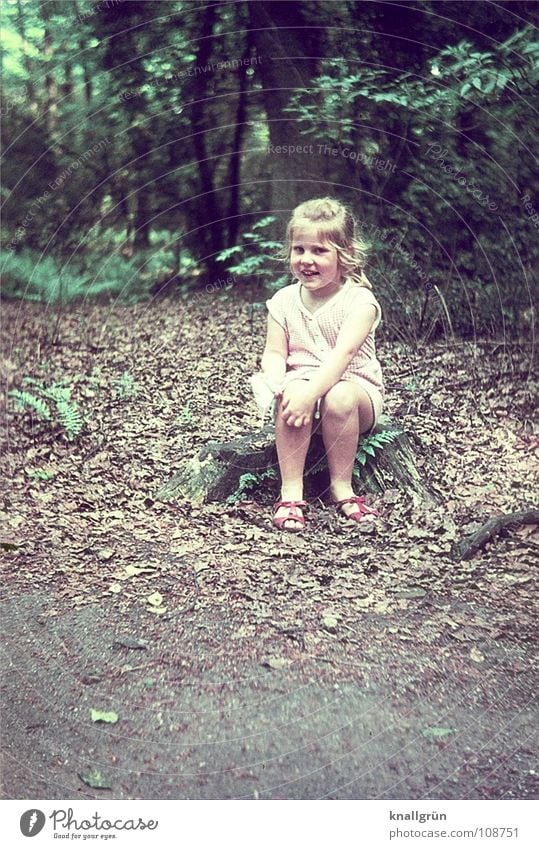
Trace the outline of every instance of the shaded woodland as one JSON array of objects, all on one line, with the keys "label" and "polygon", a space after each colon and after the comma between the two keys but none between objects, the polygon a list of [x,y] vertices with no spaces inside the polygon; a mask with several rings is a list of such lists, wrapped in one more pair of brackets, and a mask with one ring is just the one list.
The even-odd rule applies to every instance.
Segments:
[{"label": "shaded woodland", "polygon": [[536,91],[538,54],[535,3],[404,2],[126,2],[114,0],[98,3],[9,0],[3,4],[2,80],[4,295],[36,299],[52,305],[104,295],[132,302],[168,288],[180,296],[205,286],[240,285],[251,289],[283,285],[287,272],[273,257],[289,212],[300,200],[325,193],[350,202],[371,245],[369,270],[385,306],[386,331],[394,338],[418,342],[450,335],[528,334],[533,326],[532,275],[539,226],[534,148],[538,132]]}]

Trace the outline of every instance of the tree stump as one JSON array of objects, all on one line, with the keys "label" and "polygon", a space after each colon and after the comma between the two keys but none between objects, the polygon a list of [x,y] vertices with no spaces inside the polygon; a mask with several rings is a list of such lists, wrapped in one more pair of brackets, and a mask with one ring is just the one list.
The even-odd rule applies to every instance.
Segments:
[{"label": "tree stump", "polygon": [[[176,473],[156,494],[156,499],[167,501],[187,501],[195,505],[211,501],[227,501],[241,496],[246,482],[255,483],[270,477],[278,478],[279,474],[273,428],[273,423],[245,436],[226,442],[209,442],[194,458],[180,460]],[[441,499],[433,487],[423,481],[417,467],[410,439],[396,424],[383,415],[369,438],[360,438],[358,449],[366,448],[366,461],[359,469],[359,478],[355,478],[356,490],[379,495],[389,489],[405,489],[415,503],[423,502],[440,503]],[[322,495],[329,484],[321,436],[315,429],[305,464],[306,495],[311,498]],[[379,440],[392,439],[374,449],[368,440],[375,435],[381,435]]]}]

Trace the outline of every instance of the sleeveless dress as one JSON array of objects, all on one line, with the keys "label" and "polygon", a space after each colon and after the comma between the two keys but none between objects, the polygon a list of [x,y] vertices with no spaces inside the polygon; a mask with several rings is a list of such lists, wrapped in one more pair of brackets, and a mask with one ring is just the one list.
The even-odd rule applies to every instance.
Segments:
[{"label": "sleeveless dress", "polygon": [[285,332],[288,344],[287,369],[284,386],[294,379],[309,379],[335,347],[340,329],[348,315],[361,304],[373,304],[376,309],[376,317],[371,331],[343,373],[341,379],[359,383],[371,399],[375,426],[383,409],[384,389],[381,366],[376,356],[375,332],[381,320],[381,308],[371,289],[355,283],[347,277],[340,290],[329,300],[313,313],[306,308],[301,298],[301,283],[297,282],[278,291],[265,303],[269,313]]}]

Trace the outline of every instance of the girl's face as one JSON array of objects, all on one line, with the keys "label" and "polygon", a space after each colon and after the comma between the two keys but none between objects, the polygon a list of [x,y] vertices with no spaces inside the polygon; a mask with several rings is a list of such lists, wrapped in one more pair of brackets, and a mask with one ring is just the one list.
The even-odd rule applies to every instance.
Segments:
[{"label": "girl's face", "polygon": [[339,263],[336,249],[323,239],[319,237],[317,225],[308,221],[302,221],[292,230],[291,253],[290,259],[292,272],[310,293],[326,296],[331,294],[340,288],[343,276]]}]

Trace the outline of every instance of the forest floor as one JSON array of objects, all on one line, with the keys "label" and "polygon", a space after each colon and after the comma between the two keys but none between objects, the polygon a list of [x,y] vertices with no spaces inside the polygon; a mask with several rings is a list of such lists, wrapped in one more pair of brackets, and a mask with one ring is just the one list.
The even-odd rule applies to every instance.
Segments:
[{"label": "forest floor", "polygon": [[407,493],[393,490],[372,502],[382,513],[374,528],[348,526],[320,503],[311,508],[304,533],[281,534],[270,527],[274,482],[237,504],[161,504],[154,495],[173,473],[178,460],[209,440],[241,436],[259,424],[247,377],[258,368],[264,340],[265,309],[235,292],[180,300],[165,298],[132,306],[81,304],[60,316],[31,302],[3,304],[2,381],[6,389],[24,389],[23,378],[68,385],[86,420],[82,434],[70,442],[59,427],[34,419],[9,399],[4,414],[2,543],[3,699],[3,797],[37,799],[333,798],[372,799],[531,798],[536,792],[533,574],[539,543],[538,526],[512,526],[465,562],[453,558],[454,543],[493,516],[534,506],[537,430],[532,422],[531,345],[514,341],[456,340],[420,345],[390,342],[380,333],[378,347],[387,385],[387,410],[416,440],[419,466],[444,499],[440,506],[414,505]]}]

